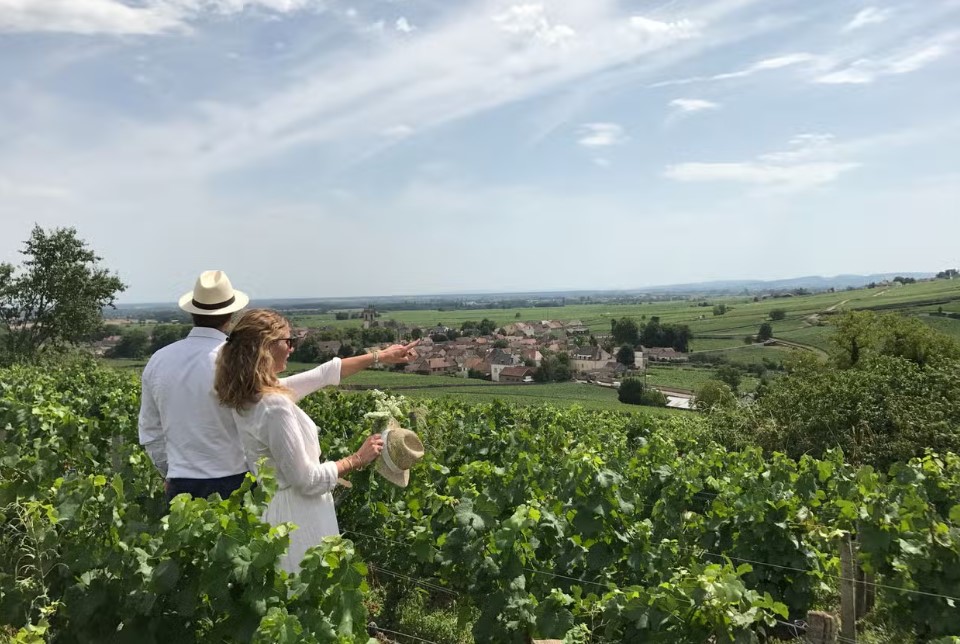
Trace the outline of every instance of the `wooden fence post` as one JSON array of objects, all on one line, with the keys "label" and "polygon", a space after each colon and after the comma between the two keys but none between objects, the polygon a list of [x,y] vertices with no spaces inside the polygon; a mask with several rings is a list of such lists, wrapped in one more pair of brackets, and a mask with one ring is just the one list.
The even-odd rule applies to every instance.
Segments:
[{"label": "wooden fence post", "polygon": [[836,617],[830,613],[819,611],[811,611],[807,613],[807,631],[805,637],[806,641],[812,644],[836,644],[838,641],[838,621]]},{"label": "wooden fence post", "polygon": [[841,636],[850,642],[856,643],[857,593],[856,573],[854,543],[851,535],[847,534],[840,538],[841,581],[840,591],[841,599]]}]

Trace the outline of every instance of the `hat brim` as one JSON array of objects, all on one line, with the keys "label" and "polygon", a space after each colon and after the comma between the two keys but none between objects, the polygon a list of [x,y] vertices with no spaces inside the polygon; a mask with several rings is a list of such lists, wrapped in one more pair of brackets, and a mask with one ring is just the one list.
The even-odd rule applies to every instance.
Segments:
[{"label": "hat brim", "polygon": [[382,476],[390,482],[405,489],[409,483],[410,470],[403,470],[396,472],[389,469],[384,462],[382,458],[378,458],[376,465],[376,471]]},{"label": "hat brim", "polygon": [[234,301],[230,304],[218,309],[203,309],[193,305],[193,291],[185,293],[179,300],[178,305],[180,309],[188,313],[202,315],[223,315],[236,312],[246,307],[249,302],[249,297],[244,293],[237,290],[233,290]]}]

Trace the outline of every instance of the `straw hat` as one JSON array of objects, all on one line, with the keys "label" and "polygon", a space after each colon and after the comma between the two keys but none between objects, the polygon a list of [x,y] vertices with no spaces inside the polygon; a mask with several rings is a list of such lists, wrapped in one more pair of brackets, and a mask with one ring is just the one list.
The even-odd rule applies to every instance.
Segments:
[{"label": "straw hat", "polygon": [[179,307],[188,313],[203,315],[222,315],[242,310],[249,302],[249,297],[244,293],[234,289],[228,277],[223,271],[212,270],[203,272],[198,278],[193,290],[183,295],[179,300]]},{"label": "straw hat", "polygon": [[424,445],[414,432],[399,425],[396,420],[391,418],[388,422],[386,428],[380,433],[385,445],[376,463],[376,471],[389,481],[400,487],[407,487],[409,480],[409,469],[424,456]]}]

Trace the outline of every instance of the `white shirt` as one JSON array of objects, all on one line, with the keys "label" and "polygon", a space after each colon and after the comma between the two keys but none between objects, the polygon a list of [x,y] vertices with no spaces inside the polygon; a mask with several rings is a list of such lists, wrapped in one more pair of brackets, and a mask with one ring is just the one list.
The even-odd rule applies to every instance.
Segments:
[{"label": "white shirt", "polygon": [[[217,356],[227,336],[219,330],[196,327],[183,339],[159,350],[151,357],[142,375],[142,394],[139,421],[139,439],[164,478],[219,478],[243,473],[249,470],[232,413],[220,405],[213,388]],[[300,396],[305,395],[317,376],[313,371],[280,380],[282,384],[294,390]],[[335,358],[335,381],[339,382],[340,362]]]}]

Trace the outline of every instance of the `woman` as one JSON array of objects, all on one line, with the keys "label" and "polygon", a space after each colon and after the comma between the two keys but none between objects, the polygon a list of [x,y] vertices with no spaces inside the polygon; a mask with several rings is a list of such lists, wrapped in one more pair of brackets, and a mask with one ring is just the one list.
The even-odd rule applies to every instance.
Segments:
[{"label": "woman", "polygon": [[375,461],[383,447],[379,434],[369,436],[357,452],[337,461],[321,461],[317,426],[295,402],[305,396],[375,364],[401,364],[409,362],[414,344],[392,346],[385,350],[345,359],[336,358],[309,371],[282,379],[276,376],[285,369],[295,344],[287,320],[275,311],[256,308],[243,314],[235,325],[217,359],[215,390],[221,404],[232,410],[249,465],[256,475],[256,464],[263,456],[276,473],[277,491],[262,518],[272,525],[290,521],[299,527],[291,533],[288,551],[280,565],[289,572],[297,572],[305,551],[326,536],[339,534],[332,493],[340,478]]}]

